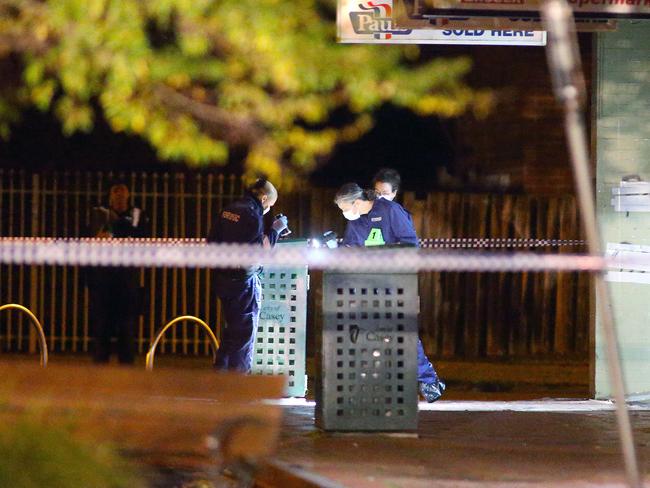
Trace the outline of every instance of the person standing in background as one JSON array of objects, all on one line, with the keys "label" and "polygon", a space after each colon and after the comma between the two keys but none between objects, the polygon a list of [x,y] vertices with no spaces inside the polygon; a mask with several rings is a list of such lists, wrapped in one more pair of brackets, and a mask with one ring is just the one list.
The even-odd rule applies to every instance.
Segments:
[{"label": "person standing in background", "polygon": [[381,168],[375,175],[372,180],[372,185],[378,196],[390,201],[394,201],[401,186],[401,178],[399,173],[395,170],[391,168]]},{"label": "person standing in background", "polygon": [[[418,351],[418,375],[419,389],[422,396],[430,403],[436,401],[442,394],[446,387],[445,383],[440,380],[432,364],[426,355],[421,340],[418,339],[417,347]],[[401,178],[399,173],[395,169],[389,168],[381,168],[375,175],[372,180],[372,184],[379,198],[393,202],[397,195],[401,187]],[[411,226],[413,226],[412,220],[408,214],[411,221]]]},{"label": "person standing in background", "polygon": [[[95,338],[93,358],[96,363],[109,363],[111,351],[111,340],[114,335],[117,339],[118,359],[121,364],[133,364],[135,354],[135,336],[137,311],[140,303],[139,269],[131,267],[101,267],[89,269],[88,281],[90,300],[91,329]],[[149,236],[148,219],[141,209],[130,205],[130,193],[126,183],[117,180],[109,188],[108,206],[94,207],[91,212],[90,237],[103,239],[118,238],[140,238]]]}]

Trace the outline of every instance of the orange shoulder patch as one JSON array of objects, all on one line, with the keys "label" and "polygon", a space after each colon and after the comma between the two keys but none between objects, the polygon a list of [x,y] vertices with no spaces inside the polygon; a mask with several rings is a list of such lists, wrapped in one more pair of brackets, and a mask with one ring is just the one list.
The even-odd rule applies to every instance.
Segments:
[{"label": "orange shoulder patch", "polygon": [[223,211],[222,214],[222,218],[229,220],[233,222],[239,222],[240,218],[240,215],[227,211]]}]

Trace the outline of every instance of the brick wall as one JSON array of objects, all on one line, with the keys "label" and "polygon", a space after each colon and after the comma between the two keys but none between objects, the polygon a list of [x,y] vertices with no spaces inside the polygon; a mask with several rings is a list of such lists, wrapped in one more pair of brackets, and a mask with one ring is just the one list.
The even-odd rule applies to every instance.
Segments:
[{"label": "brick wall", "polygon": [[[473,86],[492,89],[496,97],[496,104],[492,113],[486,119],[478,120],[471,114],[455,122],[455,129],[457,153],[454,174],[467,180],[475,179],[477,186],[484,186],[492,181],[495,187],[500,184],[508,189],[522,189],[529,193],[573,193],[573,181],[564,136],[563,115],[553,96],[544,47],[493,47],[477,46],[464,50],[475,61],[470,79]],[[592,55],[592,34],[580,34],[580,45],[583,65],[588,91],[591,85]]]}]

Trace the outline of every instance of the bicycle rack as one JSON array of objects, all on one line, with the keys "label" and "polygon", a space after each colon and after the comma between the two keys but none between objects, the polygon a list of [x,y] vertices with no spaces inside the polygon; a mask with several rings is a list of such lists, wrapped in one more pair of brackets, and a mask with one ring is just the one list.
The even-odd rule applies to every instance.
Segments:
[{"label": "bicycle rack", "polygon": [[216,360],[216,353],[220,346],[218,340],[208,325],[202,320],[197,317],[189,315],[184,315],[175,318],[166,324],[157,335],[146,355],[146,369],[150,371],[153,369],[155,350],[161,338],[168,329],[177,323],[185,320],[194,322],[196,323],[205,329],[210,339],[213,351],[213,360]]},{"label": "bicycle rack", "polygon": [[30,318],[32,323],[37,330],[40,346],[40,351],[41,355],[40,364],[42,367],[46,367],[48,362],[48,353],[46,339],[43,328],[36,316],[27,308],[21,305],[11,303],[13,304],[7,304],[0,306],[0,311],[14,309],[19,310],[27,314]]}]

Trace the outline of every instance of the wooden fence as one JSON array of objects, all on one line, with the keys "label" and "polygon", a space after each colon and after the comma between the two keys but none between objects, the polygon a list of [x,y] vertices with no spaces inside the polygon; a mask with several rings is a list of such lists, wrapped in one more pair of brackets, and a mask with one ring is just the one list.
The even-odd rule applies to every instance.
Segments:
[{"label": "wooden fence", "polygon": [[[568,356],[587,359],[589,347],[590,294],[590,275],[586,273],[426,273],[421,276],[421,287],[424,340],[434,354],[445,357]],[[495,238],[580,239],[581,235],[575,199],[571,196],[559,197],[539,197],[523,195],[510,195],[437,193],[428,195],[425,201],[413,201],[407,197],[406,206],[411,209],[419,234],[440,237],[491,237]],[[585,250],[574,247],[547,248],[532,248],[533,252],[577,252]]]},{"label": "wooden fence", "polygon": [[[511,358],[515,357],[560,358],[587,360],[589,348],[591,281],[589,273],[463,273],[436,272],[420,274],[421,315],[421,335],[427,351],[435,357],[454,358]],[[404,206],[411,211],[419,237],[452,238],[497,238],[582,240],[575,198],[570,195],[558,197],[502,194],[470,194],[446,192],[434,192],[417,201],[411,192],[404,195]],[[344,230],[344,221],[333,203],[334,190],[319,190],[311,191],[311,215],[318,215],[313,232],[331,228],[340,233]],[[540,253],[583,252],[583,248],[575,246],[559,247],[521,248],[517,250]],[[489,249],[493,252],[513,252],[509,250]]]},{"label": "wooden fence", "polygon": [[[590,280],[586,273],[422,273],[420,281],[422,338],[428,351],[434,357],[463,358],[557,357],[586,360],[588,348]],[[214,216],[224,205],[241,195],[243,184],[238,177],[207,173],[148,174],[144,173],[115,174],[78,172],[33,174],[0,170],[0,236],[74,237],[84,235],[91,207],[103,201],[110,181],[118,176],[131,186],[133,203],[145,210],[151,218],[152,237],[205,237]],[[412,213],[419,237],[495,237],[580,239],[574,198],[570,197],[534,197],[519,195],[431,193],[422,201],[406,193],[404,203]],[[0,271],[0,303],[19,302],[33,309],[44,323],[51,349],[62,352],[86,352],[89,346],[88,297],[80,267],[1,266]],[[141,269],[140,280],[146,297],[138,324],[138,351],[146,350],[156,330],[176,316],[187,313],[201,317],[218,331],[222,321],[207,270],[167,269]],[[282,194],[274,211],[288,215],[295,236],[314,237],[331,228],[341,234],[346,223],[333,202],[333,190],[304,189],[290,194]],[[24,318],[10,314],[0,317],[0,351],[34,350],[35,343]],[[182,325],[161,343],[161,353],[208,354],[207,340],[198,329]],[[534,252],[576,252],[578,248],[545,249]]]}]

